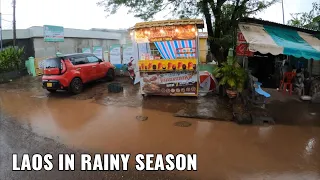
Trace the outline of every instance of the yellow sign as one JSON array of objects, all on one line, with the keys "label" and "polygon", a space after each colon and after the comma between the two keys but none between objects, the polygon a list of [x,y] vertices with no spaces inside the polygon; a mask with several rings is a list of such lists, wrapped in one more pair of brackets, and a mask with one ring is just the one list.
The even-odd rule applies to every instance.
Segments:
[{"label": "yellow sign", "polygon": [[198,59],[173,59],[171,60],[142,60],[138,61],[139,69],[139,70],[144,72],[149,71],[192,71],[196,70],[197,60]]}]

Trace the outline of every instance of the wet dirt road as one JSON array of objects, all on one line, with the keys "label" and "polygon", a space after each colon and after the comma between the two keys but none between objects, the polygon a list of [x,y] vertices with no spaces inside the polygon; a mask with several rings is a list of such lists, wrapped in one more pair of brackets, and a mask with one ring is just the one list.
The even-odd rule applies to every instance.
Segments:
[{"label": "wet dirt road", "polygon": [[[10,84],[0,85],[0,138],[1,154],[0,179],[67,179],[205,179],[309,179],[320,179],[320,127],[316,124],[310,124],[304,127],[297,124],[278,124],[274,126],[259,127],[253,126],[240,126],[231,122],[209,121],[173,117],[172,113],[176,112],[185,106],[193,106],[201,111],[203,103],[195,99],[171,98],[148,98],[144,100],[137,94],[137,88],[127,84],[123,93],[119,94],[108,94],[105,82],[101,82],[88,87],[84,93],[74,96],[65,93],[49,94],[40,88],[38,79],[24,78]],[[137,172],[133,171],[125,172],[59,172],[11,172],[11,153],[49,153],[55,154],[60,153],[79,153],[83,152],[96,153],[130,153],[134,155],[138,153],[198,153],[198,172]],[[185,121],[192,124],[188,127],[179,127],[174,124],[180,121]],[[136,118],[138,116],[147,116],[148,120],[142,121]],[[314,114],[307,118],[317,118],[318,114]],[[299,114],[298,118],[306,118]],[[221,114],[229,114],[225,112]]]}]

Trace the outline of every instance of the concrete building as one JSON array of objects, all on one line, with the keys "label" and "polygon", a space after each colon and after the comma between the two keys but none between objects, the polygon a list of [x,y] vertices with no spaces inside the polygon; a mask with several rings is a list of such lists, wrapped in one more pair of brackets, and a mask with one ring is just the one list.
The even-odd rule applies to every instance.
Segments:
[{"label": "concrete building", "polygon": [[121,36],[120,44],[132,43],[130,42],[132,42],[130,34],[128,30],[126,29],[116,29],[118,30],[112,29],[103,29],[97,28],[93,28],[89,30],[93,31],[97,31],[111,33],[119,33]]},{"label": "concrete building", "polygon": [[[25,54],[26,58],[32,56],[36,58],[43,58],[47,57],[54,56],[57,51],[63,54],[81,52],[83,48],[91,48],[94,46],[101,46],[104,52],[109,49],[110,45],[115,44],[123,44],[127,43],[127,34],[128,34],[126,30],[117,30],[97,29],[85,30],[65,28],[64,31],[64,42],[44,42],[43,32],[43,27],[34,26],[27,29],[17,29],[17,46],[25,48]],[[3,38],[3,47],[12,45],[13,34],[12,30],[3,30],[2,34]]]}]

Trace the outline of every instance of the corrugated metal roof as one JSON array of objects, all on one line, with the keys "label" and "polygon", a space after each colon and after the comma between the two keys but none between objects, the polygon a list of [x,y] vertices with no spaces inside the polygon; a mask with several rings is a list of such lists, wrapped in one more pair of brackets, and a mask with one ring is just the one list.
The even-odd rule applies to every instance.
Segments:
[{"label": "corrugated metal roof", "polygon": [[134,27],[131,29],[147,28],[154,27],[165,26],[182,25],[188,25],[192,24],[197,25],[198,28],[204,28],[204,21],[201,19],[181,19],[177,20],[170,20],[156,21],[144,22],[136,23]]}]

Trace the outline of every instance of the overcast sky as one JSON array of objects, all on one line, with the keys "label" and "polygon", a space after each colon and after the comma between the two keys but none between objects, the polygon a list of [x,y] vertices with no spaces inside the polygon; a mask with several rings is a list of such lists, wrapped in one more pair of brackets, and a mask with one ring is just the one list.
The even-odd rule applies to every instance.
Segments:
[{"label": "overcast sky", "polygon": [[[124,8],[118,11],[118,13],[109,17],[105,17],[106,13],[104,11],[103,7],[98,7],[95,3],[99,0],[16,0],[16,14],[17,28],[20,29],[27,28],[33,26],[54,25],[58,25],[67,28],[85,29],[96,28],[105,28],[112,29],[127,28],[132,26],[137,22],[142,20],[135,18],[131,14],[127,14],[127,10]],[[286,22],[290,17],[290,13],[309,11],[312,7],[311,3],[315,1],[320,1],[320,0],[284,0],[285,18]],[[256,16],[262,19],[280,23],[282,23],[282,12],[281,3],[278,3]],[[4,29],[12,29],[12,0],[1,0],[2,25]],[[168,19],[164,16],[165,12],[157,16],[156,19],[159,20]]]}]

